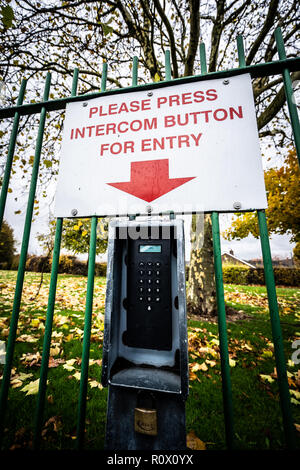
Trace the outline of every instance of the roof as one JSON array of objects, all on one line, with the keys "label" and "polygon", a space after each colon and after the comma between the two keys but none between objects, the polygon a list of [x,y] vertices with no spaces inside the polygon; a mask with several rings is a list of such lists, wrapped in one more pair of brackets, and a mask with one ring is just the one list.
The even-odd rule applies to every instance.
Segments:
[{"label": "roof", "polygon": [[249,267],[255,269],[255,266],[235,256],[230,253],[226,252],[224,252],[221,256],[226,255],[238,261],[243,264],[244,264]]}]

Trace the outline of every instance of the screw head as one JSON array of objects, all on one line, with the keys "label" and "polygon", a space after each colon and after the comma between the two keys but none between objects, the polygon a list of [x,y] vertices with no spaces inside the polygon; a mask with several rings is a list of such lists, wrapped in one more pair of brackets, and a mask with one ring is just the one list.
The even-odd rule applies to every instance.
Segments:
[{"label": "screw head", "polygon": [[149,205],[146,206],[146,211],[147,213],[151,213],[152,211],[152,207]]},{"label": "screw head", "polygon": [[151,91],[150,90],[147,94],[147,96],[151,97],[152,95],[153,97],[153,92]]},{"label": "screw head", "polygon": [[231,82],[230,81],[229,79],[225,79],[224,81],[223,79],[223,84],[226,85],[227,85]]},{"label": "screw head", "polygon": [[72,209],[71,214],[72,216],[76,216],[78,214],[78,210],[76,209]]},{"label": "screw head", "polygon": [[81,105],[84,107],[88,106],[88,104],[89,103],[85,102]]},{"label": "screw head", "polygon": [[240,210],[242,206],[241,202],[237,201],[233,203],[233,208],[237,210]]}]

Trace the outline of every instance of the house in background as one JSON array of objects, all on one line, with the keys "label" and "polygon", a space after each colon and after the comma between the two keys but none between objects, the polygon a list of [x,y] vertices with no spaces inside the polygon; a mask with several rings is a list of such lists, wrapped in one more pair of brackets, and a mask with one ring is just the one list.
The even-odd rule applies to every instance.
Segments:
[{"label": "house in background", "polygon": [[222,262],[224,266],[228,265],[232,265],[243,266],[250,268],[255,269],[255,266],[235,256],[233,250],[228,251],[230,252],[224,252],[222,255]]}]

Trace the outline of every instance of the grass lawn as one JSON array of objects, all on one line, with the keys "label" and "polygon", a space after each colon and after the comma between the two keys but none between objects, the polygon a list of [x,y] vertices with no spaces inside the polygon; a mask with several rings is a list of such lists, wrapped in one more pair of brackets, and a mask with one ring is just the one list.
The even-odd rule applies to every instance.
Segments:
[{"label": "grass lawn", "polygon": [[[236,447],[240,449],[280,449],[284,447],[284,440],[271,332],[267,302],[266,288],[259,286],[225,285],[226,304],[247,315],[246,319],[228,323],[228,333],[235,425]],[[52,339],[42,445],[43,449],[71,449],[75,447],[77,413],[84,318],[86,277],[59,275]],[[26,273],[22,300],[6,418],[4,444],[5,449],[27,448],[31,446],[34,414],[36,403],[50,275],[46,273],[40,290],[40,274]],[[221,375],[218,348],[218,329],[216,323],[189,320],[190,392],[186,407],[187,433],[193,431],[208,449],[225,449]],[[85,449],[102,449],[104,440],[107,392],[100,384],[105,290],[105,278],[96,277],[95,288],[89,371]],[[300,426],[300,369],[290,360],[293,353],[292,343],[300,337],[300,290],[293,288],[277,288],[292,404],[294,422]],[[17,272],[0,271],[0,339],[3,345],[7,338]],[[0,363],[0,374],[4,367]]]}]

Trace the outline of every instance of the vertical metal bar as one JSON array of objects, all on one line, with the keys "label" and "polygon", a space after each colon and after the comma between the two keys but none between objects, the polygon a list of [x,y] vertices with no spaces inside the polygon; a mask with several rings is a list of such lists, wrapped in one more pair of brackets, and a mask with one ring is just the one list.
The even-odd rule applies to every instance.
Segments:
[{"label": "vertical metal bar", "polygon": [[237,38],[237,48],[238,54],[239,66],[240,68],[244,68],[246,66],[245,55],[243,39],[244,38],[240,35],[238,35]]},{"label": "vertical metal bar", "polygon": [[[290,75],[288,68],[284,68],[282,73],[285,91],[285,93],[289,111],[296,149],[298,158],[299,166],[300,164],[300,127],[299,118],[295,101],[294,96],[292,83]],[[282,35],[281,29],[279,26],[275,31],[275,36],[279,58],[281,60],[286,60],[286,55],[284,43]]]},{"label": "vertical metal bar", "polygon": [[226,322],[226,318],[223,281],[222,265],[220,240],[219,217],[218,212],[212,212],[212,228],[213,238],[214,260],[217,302],[218,314],[218,323],[220,347],[222,383],[223,399],[226,437],[227,445],[229,449],[233,449],[234,439],[233,412],[232,397],[230,371]]},{"label": "vertical metal bar", "polygon": [[106,90],[107,74],[107,63],[105,62],[103,62],[102,74],[101,81],[101,91],[105,91]]},{"label": "vertical metal bar", "polygon": [[[28,248],[31,226],[35,195],[37,183],[40,159],[46,116],[46,108],[42,107],[40,116],[40,120],[37,139],[31,180],[25,222],[20,257],[13,307],[9,331],[6,355],[6,359],[2,382],[0,398],[0,443],[4,424],[5,412],[8,395],[9,386],[14,350],[19,314],[23,285],[25,270],[26,259]],[[51,74],[48,72],[45,85],[43,100],[48,101],[51,79]]]},{"label": "vertical metal bar", "polygon": [[165,81],[169,81],[172,80],[171,65],[170,54],[170,50],[166,50],[165,53]]},{"label": "vertical metal bar", "polygon": [[[83,447],[86,410],[87,384],[88,380],[89,354],[90,344],[91,324],[93,300],[94,278],[97,234],[97,224],[98,220],[97,217],[92,217],[91,223],[90,246],[89,252],[88,273],[85,315],[84,335],[83,342],[82,362],[81,369],[80,388],[78,408],[77,427],[77,440],[76,445],[78,450]],[[106,61],[103,65],[101,87],[101,91],[106,91],[107,67]]]},{"label": "vertical metal bar", "polygon": [[55,238],[53,255],[48,302],[44,337],[42,358],[40,374],[39,388],[35,419],[34,439],[33,444],[36,451],[40,445],[40,437],[42,425],[46,391],[49,359],[53,319],[53,315],[55,303],[58,267],[59,263],[60,249],[63,221],[62,217],[57,219]]},{"label": "vertical metal bar", "polygon": [[[50,351],[51,338],[52,332],[53,316],[55,304],[57,282],[59,262],[63,221],[62,217],[57,219],[53,255],[52,263],[49,293],[44,336],[42,358],[40,374],[39,388],[37,404],[35,418],[34,435],[33,446],[36,451],[40,445],[40,438],[42,426],[45,403],[45,399],[47,383],[48,367]],[[78,69],[74,68],[71,96],[76,96],[77,92],[78,78]]]},{"label": "vertical metal bar", "polygon": [[78,409],[77,434],[77,448],[81,449],[83,445],[84,437],[85,420],[86,410],[86,401],[88,377],[89,357],[90,341],[93,300],[94,278],[95,265],[97,232],[97,217],[92,217],[91,225],[90,244],[89,257],[88,272],[87,289],[86,298],[85,319],[83,343],[82,363],[81,367],[80,390]]},{"label": "vertical metal bar", "polygon": [[199,47],[200,57],[201,75],[203,75],[207,74],[207,67],[206,54],[205,43],[201,42]]},{"label": "vertical metal bar", "polygon": [[132,86],[137,86],[138,84],[138,57],[136,56],[133,57],[132,72]]},{"label": "vertical metal bar", "polygon": [[283,344],[278,307],[275,282],[270,248],[266,217],[264,209],[257,211],[263,260],[266,286],[268,295],[268,299],[271,323],[275,357],[277,373],[282,413],[286,441],[288,448],[295,449],[295,431],[291,409],[290,398]]},{"label": "vertical metal bar", "polygon": [[[8,152],[4,174],[3,179],[0,200],[0,230],[1,230],[5,208],[10,177],[17,136],[19,124],[19,120],[20,116],[18,112],[15,112],[13,124],[9,145]],[[17,106],[23,105],[23,103],[27,81],[23,78],[21,85],[19,93],[17,102]]]}]

